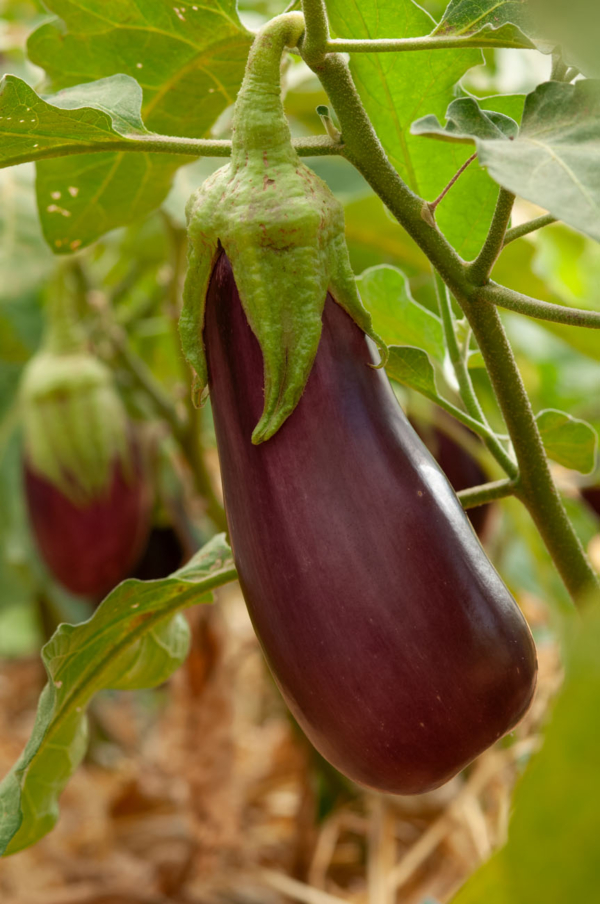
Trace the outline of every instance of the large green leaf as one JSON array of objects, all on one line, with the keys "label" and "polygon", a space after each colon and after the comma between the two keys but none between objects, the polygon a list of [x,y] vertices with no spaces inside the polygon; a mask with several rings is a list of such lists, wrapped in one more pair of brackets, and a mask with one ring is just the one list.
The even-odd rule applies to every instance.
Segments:
[{"label": "large green leaf", "polygon": [[[483,60],[479,50],[441,50],[391,54],[352,54],[350,65],[363,102],[390,159],[402,177],[414,191],[431,202],[437,197],[469,155],[469,149],[459,146],[441,147],[432,142],[425,142],[410,134],[411,123],[421,115],[432,113],[440,115],[455,96],[455,85],[466,71]],[[476,255],[483,241],[493,214],[497,189],[484,171],[475,163],[463,175],[436,211],[439,227],[463,257],[470,259]],[[430,33],[435,23],[425,11],[411,0],[365,0],[359,4],[340,0],[329,0],[328,7],[332,28],[338,36],[352,38],[414,37]]]},{"label": "large green leaf", "polygon": [[598,851],[600,780],[597,721],[594,717],[600,697],[600,618],[595,610],[580,627],[569,658],[565,683],[556,703],[541,752],[534,758],[516,790],[508,844],[472,877],[453,900],[453,904],[531,904],[538,901],[547,904],[593,901],[600,883],[600,861]]},{"label": "large green leaf", "polygon": [[[133,0],[48,0],[46,5],[64,21],[47,23],[32,34],[27,49],[32,60],[47,71],[54,89],[62,89],[122,73],[136,79],[143,88],[142,118],[149,130],[175,136],[204,137],[224,108],[233,102],[240,84],[252,36],[240,24],[234,0],[207,0],[201,4],[178,6],[166,0],[153,0],[143,6]],[[38,164],[41,213],[44,218],[48,192],[56,192],[67,200],[70,188],[78,188],[79,220],[56,216],[44,222],[45,235],[55,251],[70,251],[73,243],[92,241],[109,229],[131,221],[157,205],[167,193],[173,170],[188,159],[162,155],[104,153],[42,161]]]},{"label": "large green leaf", "polygon": [[51,829],[59,818],[58,798],[86,751],[86,708],[93,695],[106,688],[131,689],[152,687],[165,681],[186,657],[189,641],[187,623],[180,613],[186,607],[211,601],[210,590],[235,578],[235,570],[224,534],[212,539],[184,568],[165,579],[145,582],[126,580],[110,594],[87,622],[77,625],[61,625],[42,653],[49,681],[40,699],[37,716],[30,739],[21,757],[0,785],[0,852],[13,853],[34,843]]},{"label": "large green leaf", "polygon": [[500,185],[548,210],[558,218],[600,242],[600,169],[598,165],[598,150],[600,146],[600,80],[581,80],[572,85],[553,81],[541,84],[526,98],[521,128],[516,138],[511,132],[513,128],[505,123],[492,123],[473,99],[456,101],[447,109],[448,122],[443,129],[434,116],[426,116],[413,124],[413,134],[424,134],[447,141],[471,140],[476,144],[479,161]]},{"label": "large green leaf", "polygon": [[414,346],[424,350],[443,365],[445,350],[443,329],[440,318],[416,302],[412,297],[408,281],[401,271],[391,266],[382,265],[365,270],[357,281],[362,300],[372,316],[374,329],[388,345]]}]

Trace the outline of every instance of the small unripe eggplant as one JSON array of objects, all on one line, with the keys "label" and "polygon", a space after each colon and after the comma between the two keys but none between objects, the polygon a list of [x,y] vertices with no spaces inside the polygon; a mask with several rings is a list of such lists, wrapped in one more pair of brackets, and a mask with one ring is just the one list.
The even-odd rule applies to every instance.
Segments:
[{"label": "small unripe eggplant", "polygon": [[40,553],[55,579],[73,594],[86,596],[99,601],[131,572],[143,550],[149,527],[151,501],[149,488],[140,466],[134,462],[134,474],[116,459],[103,492],[84,501],[75,502],[53,483],[32,469],[26,460],[24,464],[24,482],[29,519]]},{"label": "small unripe eggplant", "polygon": [[31,527],[42,557],[54,577],[72,593],[88,596],[97,601],[128,575],[142,551],[150,525],[152,498],[144,457],[109,369],[88,350],[67,297],[58,292],[50,309],[43,346],[26,366],[19,388],[23,429],[23,464],[25,496]]},{"label": "small unripe eggplant", "polygon": [[529,706],[536,684],[536,656],[533,640],[520,610],[485,554],[448,481],[401,411],[384,372],[373,367],[373,347],[363,332],[328,292],[317,354],[301,398],[275,435],[258,445],[250,440],[264,407],[264,370],[262,350],[246,318],[227,256],[222,252],[213,270],[206,299],[204,339],[227,515],[235,560],[248,609],[272,673],[290,709],[313,744],[339,770],[362,785],[398,794],[420,793],[441,785],[514,727]]}]

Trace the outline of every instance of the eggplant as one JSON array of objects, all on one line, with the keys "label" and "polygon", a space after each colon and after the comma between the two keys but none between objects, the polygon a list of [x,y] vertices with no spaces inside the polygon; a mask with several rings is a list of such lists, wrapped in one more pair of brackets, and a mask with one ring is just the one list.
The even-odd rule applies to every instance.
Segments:
[{"label": "eggplant", "polygon": [[536,684],[536,652],[526,620],[483,550],[450,484],[403,414],[383,370],[374,368],[374,345],[328,292],[318,351],[304,391],[295,409],[271,438],[257,445],[250,440],[264,405],[263,356],[242,307],[229,260],[223,251],[214,265],[207,293],[203,334],[228,523],[240,583],[254,627],[275,680],[293,715],[319,752],[340,771],[363,786],[392,793],[415,795],[443,784],[517,724],[529,706]]},{"label": "eggplant", "polygon": [[[410,422],[438,463],[456,492],[485,483],[488,478],[480,464],[467,449],[439,426],[428,424],[421,424],[411,417]],[[467,515],[480,539],[484,543],[493,507],[489,502],[468,510]],[[460,423],[453,421],[453,427],[476,445],[481,442],[478,437]]]},{"label": "eggplant", "polygon": [[38,548],[49,570],[60,584],[73,594],[86,596],[99,601],[129,574],[142,554],[149,530],[152,502],[149,484],[141,468],[137,451],[132,449],[133,468],[127,473],[121,460],[115,460],[107,485],[102,492],[78,504],[52,482],[35,470],[25,456],[24,463],[24,485],[29,519]]}]

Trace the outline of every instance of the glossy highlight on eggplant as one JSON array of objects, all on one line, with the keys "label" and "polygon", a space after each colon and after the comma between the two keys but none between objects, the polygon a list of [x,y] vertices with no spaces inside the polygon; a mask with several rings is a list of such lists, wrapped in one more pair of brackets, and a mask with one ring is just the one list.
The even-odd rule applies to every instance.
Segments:
[{"label": "glossy highlight on eggplant", "polygon": [[536,651],[525,619],[484,552],[449,483],[401,411],[384,372],[369,366],[376,358],[364,334],[329,294],[325,304],[322,335],[315,362],[299,405],[271,439],[257,446],[250,439],[263,407],[263,364],[260,349],[244,315],[227,256],[222,253],[214,268],[207,295],[204,339],[226,506],[234,555],[248,609],[271,671],[291,711],[313,744],[335,767],[359,784],[400,795],[423,792],[443,784],[516,724],[530,705],[536,681]]}]

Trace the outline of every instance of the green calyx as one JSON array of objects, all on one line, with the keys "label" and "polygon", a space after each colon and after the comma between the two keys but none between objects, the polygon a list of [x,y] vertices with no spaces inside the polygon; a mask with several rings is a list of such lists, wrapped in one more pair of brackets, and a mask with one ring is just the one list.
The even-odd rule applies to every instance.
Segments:
[{"label": "green calyx", "polygon": [[101,362],[82,349],[59,355],[45,347],[29,363],[24,372],[20,389],[20,396],[26,461],[29,468],[49,481],[77,505],[82,507],[107,493],[115,463],[120,462],[126,472],[131,472],[132,464],[126,411],[114,385],[111,373]]},{"label": "green calyx", "polygon": [[372,330],[371,319],[358,294],[345,241],[343,208],[320,178],[301,162],[294,149],[282,106],[280,77],[281,57],[286,47],[294,48],[305,30],[302,13],[290,13],[274,18],[258,33],[250,53],[244,80],[236,101],[233,124],[232,155],[230,163],[213,174],[190,199],[188,206],[189,264],[180,329],[184,354],[196,373],[195,390],[197,399],[207,390],[207,370],[202,341],[205,300],[213,267],[221,245],[229,258],[244,311],[263,353],[265,402],[263,413],[251,437],[255,445],[272,437],[298,404],[314,361],[322,329],[322,312],[328,291],[385,354],[385,344]]}]

